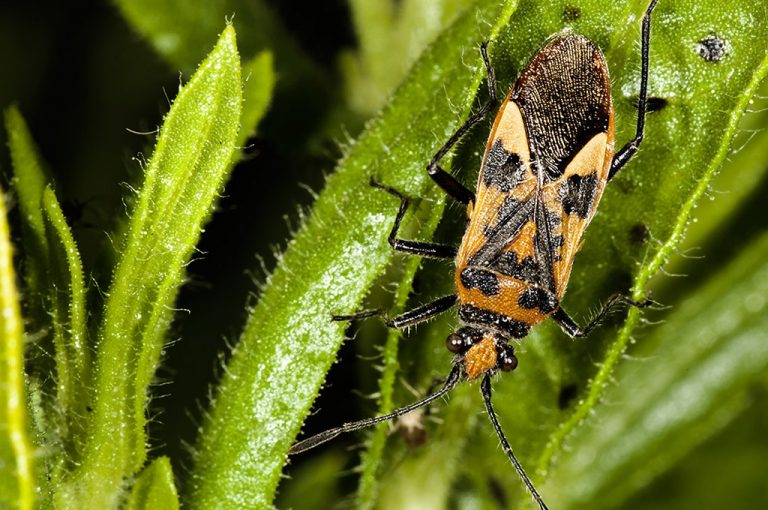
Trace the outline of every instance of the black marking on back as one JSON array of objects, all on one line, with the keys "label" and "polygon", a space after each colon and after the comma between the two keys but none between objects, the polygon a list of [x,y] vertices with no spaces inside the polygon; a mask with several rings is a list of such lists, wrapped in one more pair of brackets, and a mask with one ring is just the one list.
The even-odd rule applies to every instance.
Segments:
[{"label": "black marking on back", "polygon": [[560,185],[558,192],[562,203],[564,212],[569,215],[575,214],[582,218],[587,217],[593,205],[597,188],[597,178],[596,172],[585,176],[577,175],[572,175]]},{"label": "black marking on back", "polygon": [[520,107],[527,130],[532,163],[537,172],[543,173],[544,180],[554,180],[563,174],[565,168],[579,150],[596,134],[607,131],[611,112],[610,84],[607,69],[603,55],[594,44],[583,36],[571,34],[558,38],[540,51],[520,75],[510,96]]},{"label": "black marking on back", "polygon": [[[560,247],[563,243],[563,236],[550,234],[560,225],[560,217],[555,213],[548,211],[537,197],[539,191],[536,191],[534,196],[520,202],[508,195],[499,212],[497,224],[487,226],[484,232],[487,238],[486,243],[468,260],[468,266],[477,267],[486,267],[495,272],[516,278],[529,284],[539,286],[555,292],[554,262],[560,259]],[[535,256],[519,261],[516,253],[506,250],[510,243],[519,233],[524,225],[533,220],[537,228],[534,238],[534,248]]]},{"label": "black marking on back", "polygon": [[547,314],[554,312],[559,305],[558,301],[552,293],[538,287],[530,287],[523,292],[519,298],[518,303],[522,308],[529,309],[533,309],[538,308],[542,313]]},{"label": "black marking on back", "polygon": [[532,219],[535,202],[534,200],[519,201],[507,196],[497,216],[498,220],[496,224],[486,226],[484,233],[487,238],[486,242],[469,260],[469,266],[489,266],[519,232],[524,225]]},{"label": "black marking on back", "polygon": [[518,254],[512,250],[501,254],[495,261],[494,268],[500,273],[529,283],[533,283],[538,280],[538,274],[540,270],[534,258],[530,256],[524,257],[521,262],[518,259]]},{"label": "black marking on back", "polygon": [[460,278],[463,285],[468,289],[478,288],[485,296],[493,296],[499,294],[499,284],[497,276],[491,271],[475,267],[467,267],[461,271]]},{"label": "black marking on back", "polygon": [[492,145],[489,150],[482,169],[482,178],[487,187],[496,186],[501,192],[508,192],[515,188],[523,179],[525,175],[525,167],[518,154],[511,153],[504,148],[502,142],[499,138]]},{"label": "black marking on back", "polygon": [[492,311],[465,304],[459,308],[459,317],[465,323],[489,327],[500,330],[514,338],[524,338],[530,330],[530,326],[524,322],[518,321]]},{"label": "black marking on back", "polygon": [[541,201],[537,201],[536,218],[537,230],[535,238],[535,245],[537,261],[538,265],[541,269],[538,280],[532,283],[550,291],[554,293],[556,287],[554,273],[554,262],[560,259],[560,251],[554,247],[562,242],[562,236],[556,236],[551,233],[560,225],[561,221],[560,217],[546,208]]},{"label": "black marking on back", "polygon": [[[512,232],[513,236],[517,234],[522,226],[531,218],[519,214],[520,210],[528,211],[529,208],[526,207],[526,201],[519,201],[511,195],[507,195],[497,213],[498,223],[485,225],[483,232],[486,238],[490,239],[498,236],[503,223],[512,222],[517,226]],[[511,231],[506,228],[505,232]]]}]

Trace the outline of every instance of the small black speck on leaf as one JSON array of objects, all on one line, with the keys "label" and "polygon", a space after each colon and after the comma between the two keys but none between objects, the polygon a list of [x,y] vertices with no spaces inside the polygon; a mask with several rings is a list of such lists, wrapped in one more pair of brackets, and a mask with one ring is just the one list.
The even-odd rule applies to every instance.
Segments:
[{"label": "small black speck on leaf", "polygon": [[647,241],[650,235],[650,231],[646,225],[642,223],[637,223],[631,227],[629,233],[630,241],[634,244],[642,244]]},{"label": "small black speck on leaf", "polygon": [[[664,109],[668,105],[668,101],[664,98],[660,97],[648,97],[646,103],[646,111],[649,113],[658,111]],[[632,101],[634,107],[638,109],[639,102],[636,96]]]},{"label": "small black speck on leaf", "polygon": [[572,22],[578,20],[581,16],[581,11],[578,7],[570,5],[566,5],[563,11],[562,18],[564,22]]},{"label": "small black speck on leaf", "polygon": [[707,62],[719,62],[725,59],[728,55],[728,42],[713,33],[702,39],[697,44],[696,49],[699,55]]},{"label": "small black speck on leaf", "polygon": [[560,410],[568,408],[573,401],[576,397],[578,393],[578,388],[576,384],[566,384],[561,388],[558,399],[558,406]]}]

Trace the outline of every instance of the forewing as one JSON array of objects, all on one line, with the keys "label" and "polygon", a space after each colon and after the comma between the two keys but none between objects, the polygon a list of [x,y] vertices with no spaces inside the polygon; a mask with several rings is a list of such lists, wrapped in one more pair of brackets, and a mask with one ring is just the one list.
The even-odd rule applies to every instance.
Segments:
[{"label": "forewing", "polygon": [[459,255],[459,266],[483,266],[511,277],[520,272],[513,260],[516,256],[520,261],[535,254],[534,240],[535,228],[535,199],[537,195],[537,180],[531,169],[529,144],[521,112],[517,104],[508,99],[499,111],[487,145],[477,185],[476,200],[469,212],[470,220]]},{"label": "forewing", "polygon": [[469,212],[470,221],[459,255],[459,266],[484,267],[499,273],[548,290],[559,298],[564,293],[574,256],[604,188],[613,151],[613,123],[609,81],[605,61],[599,49],[583,36],[569,34],[556,38],[536,55],[520,76],[497,116],[486,150],[477,185],[476,201]]}]

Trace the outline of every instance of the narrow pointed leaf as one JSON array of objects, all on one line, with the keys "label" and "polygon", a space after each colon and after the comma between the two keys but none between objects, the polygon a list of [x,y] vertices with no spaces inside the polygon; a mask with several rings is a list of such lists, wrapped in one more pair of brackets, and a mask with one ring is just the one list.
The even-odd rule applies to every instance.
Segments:
[{"label": "narrow pointed leaf", "polygon": [[230,26],[225,29],[214,49],[179,93],[164,122],[124,239],[98,338],[93,411],[90,416],[89,436],[81,464],[58,494],[57,504],[71,507],[84,506],[112,508],[120,501],[125,480],[138,472],[146,457],[146,411],[148,387],[153,378],[173,315],[173,305],[195,245],[231,166],[241,114],[241,74],[234,29]]},{"label": "narrow pointed leaf", "polygon": [[177,491],[175,485],[173,473],[170,461],[167,457],[159,457],[151,462],[140,474],[133,487],[129,498],[125,506],[125,510],[179,510],[179,505]]},{"label": "narrow pointed leaf", "polygon": [[14,174],[13,186],[18,198],[22,221],[25,262],[25,277],[30,293],[29,306],[33,319],[42,323],[45,315],[43,297],[47,292],[45,269],[46,263],[47,243],[41,205],[44,190],[50,179],[45,170],[42,159],[38,153],[27,124],[16,106],[11,106],[5,112],[5,125],[8,136],[8,142]]},{"label": "narrow pointed leaf", "polygon": [[48,249],[47,264],[49,287],[47,291],[49,312],[51,318],[56,367],[57,401],[65,421],[66,442],[71,444],[67,454],[73,456],[70,460],[77,460],[77,455],[85,440],[85,421],[89,399],[91,364],[90,354],[92,346],[88,344],[86,325],[86,292],[80,255],[55,194],[48,186],[43,193],[41,202]]},{"label": "narrow pointed leaf", "polygon": [[16,277],[12,261],[13,252],[6,214],[5,197],[0,189],[0,452],[0,507],[24,510],[32,510],[35,504],[36,494],[34,470],[34,453],[28,436],[24,385],[24,359],[23,326],[15,281]]}]

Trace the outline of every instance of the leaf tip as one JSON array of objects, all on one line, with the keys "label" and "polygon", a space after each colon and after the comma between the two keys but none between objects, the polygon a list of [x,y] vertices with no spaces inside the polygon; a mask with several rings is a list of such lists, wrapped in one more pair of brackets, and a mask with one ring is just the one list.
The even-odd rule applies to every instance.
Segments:
[{"label": "leaf tip", "polygon": [[220,35],[215,49],[223,52],[237,54],[236,33],[234,26],[231,19],[226,20],[226,26]]}]

